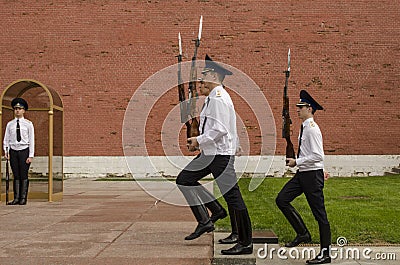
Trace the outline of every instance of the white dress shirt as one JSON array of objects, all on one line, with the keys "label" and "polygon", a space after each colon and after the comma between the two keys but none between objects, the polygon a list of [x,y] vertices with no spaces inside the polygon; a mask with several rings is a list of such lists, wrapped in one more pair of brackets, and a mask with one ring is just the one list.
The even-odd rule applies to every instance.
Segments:
[{"label": "white dress shirt", "polygon": [[303,127],[303,132],[301,141],[299,157],[295,160],[300,172],[304,171],[308,171],[321,169],[325,168],[323,162],[324,158],[323,143],[322,134],[319,127],[315,122],[313,118],[309,118],[302,123]]},{"label": "white dress shirt", "polygon": [[16,118],[7,123],[3,144],[4,151],[7,152],[7,147],[9,152],[10,148],[17,151],[25,149],[29,147],[29,157],[34,157],[34,127],[32,122],[24,118],[19,119],[21,138],[20,142],[17,141],[16,126],[17,128],[17,118]]},{"label": "white dress shirt", "polygon": [[225,89],[221,86],[216,86],[206,98],[204,107],[200,114],[200,134],[197,138],[200,150],[206,155],[235,155],[236,150],[238,143],[236,124],[236,115],[231,98]]}]

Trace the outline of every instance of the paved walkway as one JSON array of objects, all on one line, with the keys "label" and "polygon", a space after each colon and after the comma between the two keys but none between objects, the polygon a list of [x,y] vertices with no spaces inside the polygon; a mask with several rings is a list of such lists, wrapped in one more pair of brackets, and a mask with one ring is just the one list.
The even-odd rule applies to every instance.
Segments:
[{"label": "paved walkway", "polygon": [[0,207],[0,264],[26,265],[31,264],[63,264],[97,264],[171,264],[210,265],[213,253],[212,232],[194,241],[185,241],[184,237],[192,231],[196,225],[189,208],[185,207],[172,206],[161,202],[155,205],[155,199],[148,195],[134,182],[95,181],[87,179],[72,179],[64,182],[64,202],[46,202],[30,201],[24,206],[6,206],[3,201]]},{"label": "paved walkway", "polygon": [[[255,264],[259,265],[270,264],[305,264],[305,259],[291,257],[297,253],[292,252],[280,253],[284,260],[278,256],[279,245],[268,245],[268,255],[264,251],[266,246],[261,244],[255,245],[253,255],[230,257],[219,255],[220,249],[229,247],[229,245],[212,245],[224,234],[214,233],[215,241],[212,232],[192,241],[182,239],[193,230],[196,224],[188,207],[173,206],[160,202],[155,205],[155,199],[146,193],[134,182],[95,181],[88,179],[71,179],[64,182],[64,202],[49,202],[30,201],[24,206],[6,206],[3,202],[0,206],[0,265],[29,265],[67,265],[137,264],[205,265],[211,265],[214,253],[214,264]],[[372,259],[361,258],[357,260],[341,258],[335,259],[331,264],[380,264],[389,265],[400,264],[400,247],[370,247],[372,251],[369,255]],[[397,260],[376,260],[376,253],[394,254]],[[153,189],[160,188],[155,181]],[[362,251],[367,247],[357,247]]]}]

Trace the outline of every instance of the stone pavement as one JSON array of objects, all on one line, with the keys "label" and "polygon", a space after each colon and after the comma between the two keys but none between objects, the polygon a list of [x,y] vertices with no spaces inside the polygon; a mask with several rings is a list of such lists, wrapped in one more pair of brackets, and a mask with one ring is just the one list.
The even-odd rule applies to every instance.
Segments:
[{"label": "stone pavement", "polygon": [[[226,234],[214,232],[214,241],[212,232],[192,241],[185,241],[183,237],[192,232],[196,224],[189,208],[170,205],[162,202],[155,204],[156,200],[141,189],[136,182],[112,181],[94,181],[90,179],[69,179],[64,182],[64,201],[51,203],[30,200],[26,206],[6,206],[3,201],[0,206],[0,265],[48,265],[63,265],[144,264],[204,265],[217,264],[255,264],[259,265],[270,264],[305,264],[305,259],[290,257],[288,252],[281,254],[288,259],[280,259],[277,252],[280,246],[276,244],[268,246],[268,256],[262,258],[263,252],[257,253],[260,248],[265,248],[264,244],[256,244],[254,254],[236,257],[223,256],[218,253],[230,245],[212,244]],[[380,264],[389,265],[400,264],[400,247],[370,247],[372,251],[368,256],[375,258],[377,253],[395,254],[395,260],[357,259],[335,259],[331,264],[346,264],[350,265],[367,264]],[[156,181],[152,189],[159,188]],[[272,248],[276,249],[271,257]],[[367,247],[358,247],[361,251]]]},{"label": "stone pavement", "polygon": [[0,265],[11,264],[15,265],[40,264],[63,264],[91,264],[175,264],[202,265],[211,264],[213,252],[212,233],[205,235],[195,241],[185,241],[184,237],[192,231],[196,224],[189,208],[185,207],[173,206],[160,202],[155,205],[155,199],[147,194],[134,182],[95,181],[87,179],[72,179],[64,181],[64,200],[60,202],[48,202],[30,201],[24,206],[6,206],[3,201],[0,207]]}]

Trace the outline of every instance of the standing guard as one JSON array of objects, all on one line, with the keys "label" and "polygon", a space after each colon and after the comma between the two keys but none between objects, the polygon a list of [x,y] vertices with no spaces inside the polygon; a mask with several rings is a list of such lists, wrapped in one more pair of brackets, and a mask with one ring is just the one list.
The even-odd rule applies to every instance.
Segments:
[{"label": "standing guard", "polygon": [[24,114],[28,109],[28,104],[23,98],[16,98],[12,100],[11,105],[14,110],[14,114],[15,118],[9,122],[6,127],[3,145],[6,159],[9,159],[13,175],[13,184],[14,200],[8,204],[11,205],[24,205],[27,203],[28,187],[29,187],[28,172],[29,168],[34,156],[34,128],[32,122],[24,118]]}]

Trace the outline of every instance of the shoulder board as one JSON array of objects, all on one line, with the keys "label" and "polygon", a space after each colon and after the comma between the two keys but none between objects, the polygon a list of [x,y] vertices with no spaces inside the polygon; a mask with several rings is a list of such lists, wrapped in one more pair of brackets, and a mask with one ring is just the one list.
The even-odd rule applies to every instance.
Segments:
[{"label": "shoulder board", "polygon": [[221,97],[221,92],[222,91],[218,90],[216,92],[216,97]]}]

